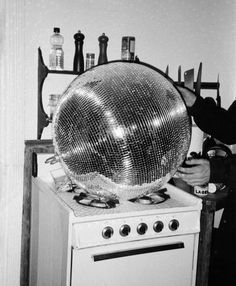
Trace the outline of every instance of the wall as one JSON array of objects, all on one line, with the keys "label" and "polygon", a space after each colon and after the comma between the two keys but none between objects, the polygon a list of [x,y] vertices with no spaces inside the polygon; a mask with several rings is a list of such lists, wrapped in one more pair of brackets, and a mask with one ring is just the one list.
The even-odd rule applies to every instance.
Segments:
[{"label": "wall", "polygon": [[[109,60],[120,59],[121,36],[133,34],[136,38],[136,53],[142,61],[149,63],[163,70],[169,63],[171,77],[176,80],[178,66],[182,64],[182,70],[193,68],[198,69],[199,63],[203,62],[203,81],[215,81],[219,73],[221,84],[221,93],[223,106],[228,107],[230,103],[235,97],[236,56],[235,49],[236,38],[235,23],[236,2],[232,0],[219,1],[211,0],[157,0],[71,0],[67,1],[61,0],[0,0],[1,16],[1,32],[0,45],[5,49],[1,56],[1,102],[0,106],[1,170],[0,192],[1,216],[0,249],[1,253],[0,268],[0,285],[5,286],[11,286],[18,285],[19,277],[20,246],[22,181],[23,165],[23,139],[36,139],[37,121],[37,48],[41,46],[46,65],[48,64],[49,38],[55,25],[60,27],[65,39],[64,49],[65,53],[65,69],[72,69],[74,51],[73,34],[80,29],[85,35],[84,52],[95,52],[98,59],[98,38],[104,31],[109,38],[108,53]],[[47,106],[48,93],[62,92],[70,80],[51,76],[46,79],[44,90],[44,101]]]},{"label": "wall", "polygon": [[[26,101],[26,138],[35,138],[36,115],[32,117],[32,113],[36,113],[36,97],[37,87],[36,83],[37,73],[37,47],[41,47],[46,65],[48,64],[49,38],[52,33],[53,27],[59,26],[65,39],[64,49],[65,53],[65,69],[72,69],[74,50],[74,43],[73,36],[79,29],[85,34],[84,53],[93,51],[98,59],[98,38],[104,31],[109,38],[108,47],[108,60],[120,59],[121,39],[123,35],[134,35],[136,39],[136,53],[142,61],[152,64],[164,71],[169,63],[170,75],[173,79],[177,79],[178,66],[182,65],[182,70],[196,68],[195,77],[200,63],[203,62],[203,81],[216,81],[219,73],[220,77],[223,106],[228,107],[235,95],[236,52],[235,18],[236,6],[236,1],[226,1],[202,0],[198,1],[190,0],[161,0],[157,1],[149,0],[121,0],[117,1],[105,0],[72,0],[68,1],[40,0],[37,1],[26,1],[26,60],[25,64],[27,85],[25,95]],[[56,88],[59,81],[51,76],[47,78],[44,88],[46,104],[47,106],[48,93],[55,91],[62,92],[69,82],[64,82]]]},{"label": "wall", "polygon": [[20,249],[22,202],[23,170],[24,146],[24,75],[24,22],[22,1],[2,0],[0,2],[0,286],[13,286],[19,284]]}]

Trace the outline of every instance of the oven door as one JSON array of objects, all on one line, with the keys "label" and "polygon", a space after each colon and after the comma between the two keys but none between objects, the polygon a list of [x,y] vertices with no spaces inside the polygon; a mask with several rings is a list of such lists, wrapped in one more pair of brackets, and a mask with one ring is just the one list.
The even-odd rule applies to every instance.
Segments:
[{"label": "oven door", "polygon": [[160,238],[145,240],[102,246],[80,249],[72,249],[72,256],[71,286],[92,286],[96,285],[101,286],[152,286],[156,285],[165,286],[190,286],[195,284],[195,272],[194,251],[196,248],[197,239],[198,235],[190,234],[186,235]]}]

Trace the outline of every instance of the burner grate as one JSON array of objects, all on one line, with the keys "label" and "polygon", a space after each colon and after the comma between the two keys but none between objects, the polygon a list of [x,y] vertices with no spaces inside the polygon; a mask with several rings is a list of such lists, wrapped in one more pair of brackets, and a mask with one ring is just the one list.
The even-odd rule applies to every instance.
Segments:
[{"label": "burner grate", "polygon": [[143,195],[139,196],[135,198],[128,200],[135,203],[136,203],[145,204],[143,205],[159,204],[164,202],[171,197],[169,196],[171,195],[166,194],[167,189],[165,188],[159,190]]},{"label": "burner grate", "polygon": [[118,203],[119,205],[119,200],[117,199],[102,197],[82,192],[78,195],[75,195],[73,199],[78,203],[83,205],[88,206],[100,208],[107,208],[107,209],[111,208],[115,208]]}]

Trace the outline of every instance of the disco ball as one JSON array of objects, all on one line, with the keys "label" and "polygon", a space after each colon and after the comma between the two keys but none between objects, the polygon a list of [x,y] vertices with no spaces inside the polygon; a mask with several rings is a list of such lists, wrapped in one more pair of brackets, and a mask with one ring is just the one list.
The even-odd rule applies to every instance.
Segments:
[{"label": "disco ball", "polygon": [[159,189],[172,177],[187,155],[191,137],[191,122],[184,103],[172,80],[159,70],[149,65],[142,63],[115,61],[91,68],[77,77],[69,86],[63,94],[54,113],[53,126],[53,141],[56,152],[67,175],[75,181],[79,186],[92,193],[103,196],[115,196],[124,200]]}]

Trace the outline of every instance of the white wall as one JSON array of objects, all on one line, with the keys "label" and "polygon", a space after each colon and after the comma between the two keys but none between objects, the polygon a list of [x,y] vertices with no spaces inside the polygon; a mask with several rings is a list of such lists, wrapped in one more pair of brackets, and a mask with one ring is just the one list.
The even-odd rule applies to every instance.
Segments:
[{"label": "white wall", "polygon": [[22,1],[0,0],[0,286],[13,286],[19,284],[20,249],[22,202],[23,170],[24,146],[24,71],[24,27],[23,10]]},{"label": "white wall", "polygon": [[[228,107],[235,96],[236,58],[236,27],[235,23],[236,1],[232,0],[217,1],[209,0],[96,0],[0,0],[1,16],[2,25],[0,31],[1,35],[0,44],[5,46],[4,63],[5,68],[11,67],[5,76],[1,66],[1,101],[0,108],[1,120],[0,124],[1,130],[1,169],[0,194],[1,212],[0,251],[2,252],[0,260],[0,285],[5,286],[11,286],[18,285],[19,278],[20,236],[21,223],[20,210],[22,191],[23,155],[23,139],[36,139],[37,121],[37,48],[41,46],[46,65],[48,64],[49,38],[55,25],[60,27],[65,39],[65,69],[72,69],[74,50],[73,34],[80,29],[85,35],[84,52],[95,52],[98,59],[98,38],[104,31],[109,38],[108,49],[108,60],[120,59],[121,37],[127,35],[132,35],[136,37],[136,53],[141,60],[164,70],[169,63],[170,69],[170,75],[173,79],[177,79],[177,68],[181,64],[183,70],[193,68],[198,69],[199,63],[203,62],[203,81],[215,81],[219,72],[221,84],[221,93],[223,106]],[[67,83],[61,78],[50,76],[46,79],[44,91],[44,100],[47,105],[48,93],[60,92],[65,89]]]}]

